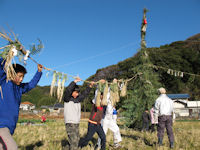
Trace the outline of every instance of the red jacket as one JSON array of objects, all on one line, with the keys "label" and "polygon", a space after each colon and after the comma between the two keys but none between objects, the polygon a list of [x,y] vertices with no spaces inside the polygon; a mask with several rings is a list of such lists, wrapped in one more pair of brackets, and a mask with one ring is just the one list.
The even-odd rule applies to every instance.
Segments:
[{"label": "red jacket", "polygon": [[89,118],[89,122],[93,124],[100,124],[101,120],[103,116],[103,107],[99,106],[101,107],[96,107],[94,103],[92,106],[92,110]]}]

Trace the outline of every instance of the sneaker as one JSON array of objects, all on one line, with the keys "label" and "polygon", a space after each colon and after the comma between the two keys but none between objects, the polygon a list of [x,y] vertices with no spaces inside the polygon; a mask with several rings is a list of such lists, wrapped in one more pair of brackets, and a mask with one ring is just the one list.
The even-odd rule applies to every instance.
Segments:
[{"label": "sneaker", "polygon": [[170,148],[173,149],[174,147],[174,143],[172,142],[170,142]]},{"label": "sneaker", "polygon": [[120,148],[121,148],[121,145],[119,143],[115,143],[114,146],[115,149]]},{"label": "sneaker", "polygon": [[94,148],[94,150],[100,150],[101,149],[100,145],[99,147],[97,143]]},{"label": "sneaker", "polygon": [[158,141],[158,145],[161,146],[163,145],[163,143],[161,138],[159,138]]}]

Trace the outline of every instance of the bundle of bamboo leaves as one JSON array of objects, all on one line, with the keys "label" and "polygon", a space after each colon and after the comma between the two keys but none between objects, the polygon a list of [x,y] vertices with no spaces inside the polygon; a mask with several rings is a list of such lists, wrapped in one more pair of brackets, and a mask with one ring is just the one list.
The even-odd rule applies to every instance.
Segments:
[{"label": "bundle of bamboo leaves", "polygon": [[[5,63],[4,67],[4,71],[6,72],[7,77],[7,81],[15,79],[16,75],[16,71],[15,73],[13,66],[13,62],[15,65],[14,57],[16,56],[18,57],[20,62],[22,62],[22,59],[29,56],[31,54],[34,55],[38,53],[42,50],[43,46],[42,42],[39,39],[39,44],[36,46],[34,43],[31,47],[30,45],[30,51],[29,49],[30,54],[28,56],[27,53],[27,52],[24,47],[19,41],[14,33],[15,32],[7,33],[4,31],[5,32],[0,32],[0,38],[1,38],[7,41],[8,43],[7,45],[0,48],[1,50],[0,54],[3,59],[3,63]],[[13,41],[11,37],[14,37],[14,39]]]},{"label": "bundle of bamboo leaves", "polygon": [[[107,95],[109,91],[110,93],[110,99],[113,106],[115,106],[117,102],[121,101],[120,100],[120,96],[122,97],[126,96],[127,86],[128,81],[127,80],[119,81],[116,79],[115,78],[111,84],[110,82],[110,89],[109,87],[109,83],[107,81],[103,82],[98,82],[98,91],[96,99],[96,105],[98,108],[101,104],[103,105],[107,105],[107,97],[108,99]],[[121,87],[121,92],[119,96],[119,92],[120,88],[119,83],[122,82]],[[101,93],[103,93],[103,98],[101,103],[100,97]]]},{"label": "bundle of bamboo leaves", "polygon": [[[24,46],[20,43],[14,32],[8,33],[4,32],[0,32],[0,38],[1,38],[5,40],[9,43],[5,46],[0,48],[1,51],[0,54],[3,59],[3,63],[5,63],[4,68],[5,73],[6,71],[7,77],[7,81],[10,80],[14,80],[16,76],[16,74],[13,67],[13,63],[15,64],[14,58],[16,55],[19,59],[19,61],[25,63],[28,57],[29,58],[35,62],[37,64],[38,64],[34,59],[30,57],[30,55],[34,55],[38,53],[42,50],[43,46],[42,42],[38,39],[39,43],[38,45],[32,44],[34,45],[30,46],[29,51],[25,50]],[[67,74],[62,73],[43,67],[45,69],[49,71],[53,72],[53,79],[51,84],[50,93],[51,96],[56,96],[60,103],[61,101],[63,96],[64,90],[64,85],[67,79]],[[107,81],[103,82],[98,82],[98,90],[99,88],[97,95],[96,106],[100,106],[100,96],[102,92],[103,94],[103,99],[101,103],[104,105],[107,105],[107,94],[109,91],[109,84]],[[114,79],[110,86],[111,100],[114,106],[119,100],[119,85],[118,87],[119,81],[115,79]],[[121,91],[120,96],[125,96],[126,94],[126,90],[127,82],[123,82],[122,90]],[[15,38],[13,39],[13,41],[11,37]]]}]

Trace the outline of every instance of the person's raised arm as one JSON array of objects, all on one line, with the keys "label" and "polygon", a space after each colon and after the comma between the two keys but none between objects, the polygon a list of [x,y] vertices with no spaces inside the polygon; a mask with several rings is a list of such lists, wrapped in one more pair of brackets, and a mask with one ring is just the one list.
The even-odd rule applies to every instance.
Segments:
[{"label": "person's raised arm", "polygon": [[37,67],[38,69],[36,73],[32,79],[29,83],[23,83],[20,85],[22,88],[22,94],[23,94],[29,91],[35,87],[36,87],[36,86],[38,83],[42,75],[42,70],[43,66],[40,64],[39,63]]},{"label": "person's raised arm", "polygon": [[70,97],[71,97],[71,95],[76,85],[76,83],[81,81],[82,80],[78,77],[76,78],[75,79],[75,80],[71,82],[68,86],[68,88],[67,86],[64,92],[64,96],[63,99],[65,102],[68,102]]},{"label": "person's raised arm", "polygon": [[2,57],[0,57],[0,85],[4,79],[5,81],[6,79],[6,74],[4,70],[5,61],[4,61]]},{"label": "person's raised arm", "polygon": [[91,89],[95,83],[94,81],[91,81],[89,85],[89,87],[87,87],[85,91],[83,91],[77,99],[77,101],[82,102],[86,97],[87,96],[89,95]]}]

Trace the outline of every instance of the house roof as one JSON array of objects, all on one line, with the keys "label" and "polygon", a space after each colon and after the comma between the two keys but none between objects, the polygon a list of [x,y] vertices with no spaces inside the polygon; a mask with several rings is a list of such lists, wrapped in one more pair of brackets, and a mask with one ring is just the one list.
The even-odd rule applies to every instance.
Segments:
[{"label": "house roof", "polygon": [[54,103],[54,108],[64,108],[64,105],[60,103],[56,103],[55,105]]},{"label": "house roof", "polygon": [[190,98],[190,95],[188,94],[167,94],[168,97],[172,99],[186,99]]},{"label": "house roof", "polygon": [[27,101],[24,102],[20,103],[22,104],[27,105],[35,105]]}]

